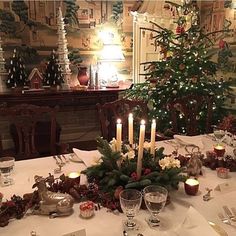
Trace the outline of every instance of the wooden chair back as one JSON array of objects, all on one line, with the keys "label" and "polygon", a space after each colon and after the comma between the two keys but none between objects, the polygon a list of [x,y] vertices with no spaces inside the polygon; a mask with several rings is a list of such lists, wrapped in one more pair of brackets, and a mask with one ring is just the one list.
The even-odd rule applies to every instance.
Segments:
[{"label": "wooden chair back", "polygon": [[212,125],[213,106],[213,102],[212,97],[208,96],[198,95],[191,95],[187,96],[183,96],[185,97],[175,99],[167,104],[167,109],[170,111],[173,130],[174,133],[179,133],[181,128],[179,124],[179,115],[182,116],[182,120],[184,120],[184,123],[187,135],[195,135],[199,134],[198,126],[199,124],[200,116],[200,112],[204,109],[206,109],[207,113],[205,120],[205,132],[208,133],[212,131],[211,125]]},{"label": "wooden chair back", "polygon": [[121,119],[122,123],[122,136],[123,140],[127,140],[128,138],[128,117],[129,113],[133,113],[134,119],[134,125],[136,124],[140,124],[140,120],[142,119],[146,119],[148,113],[147,104],[142,101],[124,99],[120,99],[112,102],[106,103],[102,105],[98,103],[96,106],[97,106],[99,121],[100,121],[101,131],[102,137],[108,140],[108,141],[112,140],[113,137],[116,138],[116,127],[117,119]]},{"label": "wooden chair back", "polygon": [[[15,144],[16,152],[16,159],[24,159],[36,157],[40,156],[39,152],[36,147],[37,147],[37,142],[44,142],[44,146],[45,145],[49,146],[50,154],[56,154],[56,144],[57,140],[56,127],[56,108],[51,108],[47,106],[39,106],[28,104],[22,104],[11,107],[0,107],[0,115],[8,117],[10,123],[11,133],[13,136],[13,140]],[[45,124],[47,124],[49,130],[43,138],[45,140],[35,140],[37,135],[39,138],[38,132],[42,130]]]}]

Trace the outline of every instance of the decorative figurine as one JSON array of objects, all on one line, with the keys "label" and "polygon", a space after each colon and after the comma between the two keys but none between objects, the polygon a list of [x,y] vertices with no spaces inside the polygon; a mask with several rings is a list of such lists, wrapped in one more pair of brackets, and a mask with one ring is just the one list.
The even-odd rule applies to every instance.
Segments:
[{"label": "decorative figurine", "polygon": [[203,199],[204,201],[208,201],[212,199],[213,197],[210,196],[210,194],[212,190],[213,189],[206,188],[207,193],[204,195],[203,194]]},{"label": "decorative figurine", "polygon": [[190,156],[190,158],[187,164],[187,172],[189,176],[198,176],[202,174],[202,162],[200,158],[201,158],[201,152],[199,151],[195,152],[193,151]]},{"label": "decorative figurine", "polygon": [[64,216],[69,215],[72,213],[73,209],[74,199],[68,194],[60,193],[56,193],[48,190],[46,185],[46,181],[47,180],[40,176],[35,175],[35,183],[32,188],[36,187],[38,188],[38,192],[40,200],[39,206],[39,210],[34,210],[34,213],[38,214],[49,215],[53,217]]}]

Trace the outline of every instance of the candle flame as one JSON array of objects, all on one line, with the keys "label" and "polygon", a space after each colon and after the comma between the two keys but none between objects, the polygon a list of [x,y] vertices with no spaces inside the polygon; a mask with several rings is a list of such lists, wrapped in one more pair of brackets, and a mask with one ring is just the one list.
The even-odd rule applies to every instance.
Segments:
[{"label": "candle flame", "polygon": [[73,179],[79,177],[81,175],[77,172],[71,172],[68,176],[68,177]]},{"label": "candle flame", "polygon": [[145,125],[145,120],[141,120],[141,125]]},{"label": "candle flame", "polygon": [[154,119],[152,119],[152,123],[156,123],[156,120]]},{"label": "candle flame", "polygon": [[121,124],[121,119],[117,119],[117,124]]},{"label": "candle flame", "polygon": [[131,112],[129,115],[129,118],[133,118],[133,114]]},{"label": "candle flame", "polygon": [[185,183],[191,186],[194,186],[199,184],[198,180],[189,178],[190,179],[187,179]]}]

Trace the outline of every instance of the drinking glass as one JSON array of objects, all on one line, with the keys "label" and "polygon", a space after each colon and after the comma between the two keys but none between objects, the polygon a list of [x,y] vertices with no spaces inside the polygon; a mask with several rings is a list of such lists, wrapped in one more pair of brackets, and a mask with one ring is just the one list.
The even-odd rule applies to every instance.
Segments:
[{"label": "drinking glass", "polygon": [[3,186],[7,186],[13,184],[13,180],[11,176],[11,175],[13,168],[15,160],[13,157],[3,157],[1,158],[0,159],[0,184],[3,188]]},{"label": "drinking glass", "polygon": [[223,140],[225,138],[226,132],[223,130],[218,128],[217,126],[213,126],[213,132],[216,140],[219,145]]},{"label": "drinking glass", "polygon": [[145,203],[147,208],[151,214],[151,215],[147,220],[148,224],[152,227],[156,227],[160,225],[160,221],[157,216],[158,216],[159,212],[162,210],[165,205],[167,199],[168,193],[167,189],[166,189],[163,187],[155,185],[152,185],[145,187],[144,190],[143,190]]},{"label": "drinking glass", "polygon": [[140,208],[142,199],[142,194],[140,191],[133,189],[128,189],[121,191],[121,192],[119,196],[121,208],[124,213],[127,217],[128,218],[124,223],[125,229],[129,230],[138,229],[139,225],[138,227],[137,221],[133,219],[134,217],[138,212]]}]

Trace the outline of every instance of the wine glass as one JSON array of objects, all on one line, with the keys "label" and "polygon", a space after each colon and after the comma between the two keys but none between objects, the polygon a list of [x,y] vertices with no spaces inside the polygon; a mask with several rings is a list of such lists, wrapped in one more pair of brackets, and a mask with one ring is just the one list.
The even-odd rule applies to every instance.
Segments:
[{"label": "wine glass", "polygon": [[147,220],[148,224],[152,227],[156,227],[160,225],[160,221],[157,216],[158,216],[159,212],[162,210],[165,205],[167,199],[168,193],[167,189],[166,189],[163,187],[156,185],[152,185],[145,187],[144,190],[143,190],[145,203],[147,208],[151,214],[151,215]]},{"label": "wine glass", "polygon": [[225,131],[221,129],[216,126],[213,126],[213,132],[216,140],[219,145],[223,140],[225,138],[226,132]]},{"label": "wine glass", "polygon": [[129,230],[138,229],[138,225],[136,220],[133,219],[134,217],[138,212],[140,208],[142,199],[142,194],[140,191],[133,189],[128,189],[121,191],[119,197],[122,210],[127,217],[128,218],[124,223],[125,229]]}]

